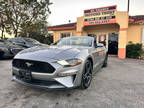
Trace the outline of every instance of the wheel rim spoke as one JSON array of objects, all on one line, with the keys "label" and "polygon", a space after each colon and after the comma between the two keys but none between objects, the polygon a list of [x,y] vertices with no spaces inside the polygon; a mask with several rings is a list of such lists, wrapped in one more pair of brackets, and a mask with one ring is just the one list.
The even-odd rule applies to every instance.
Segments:
[{"label": "wheel rim spoke", "polygon": [[85,74],[84,72],[83,78],[86,86],[88,86],[90,84],[92,77],[92,69],[90,63],[86,63]]}]

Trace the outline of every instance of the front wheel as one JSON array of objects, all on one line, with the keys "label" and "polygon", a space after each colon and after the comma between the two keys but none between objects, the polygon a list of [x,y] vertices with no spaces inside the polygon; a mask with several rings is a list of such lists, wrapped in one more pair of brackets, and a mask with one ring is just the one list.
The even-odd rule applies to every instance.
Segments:
[{"label": "front wheel", "polygon": [[90,86],[92,78],[92,64],[90,60],[87,60],[86,62],[82,76],[81,88],[84,89],[86,89]]}]

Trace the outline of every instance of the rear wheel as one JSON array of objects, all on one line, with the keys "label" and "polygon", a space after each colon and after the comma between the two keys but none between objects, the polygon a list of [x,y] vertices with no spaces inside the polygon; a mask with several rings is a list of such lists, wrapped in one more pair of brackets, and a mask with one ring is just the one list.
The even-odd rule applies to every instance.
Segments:
[{"label": "rear wheel", "polygon": [[86,62],[82,76],[81,88],[84,89],[86,89],[90,86],[92,78],[92,64],[90,60],[87,60]]}]

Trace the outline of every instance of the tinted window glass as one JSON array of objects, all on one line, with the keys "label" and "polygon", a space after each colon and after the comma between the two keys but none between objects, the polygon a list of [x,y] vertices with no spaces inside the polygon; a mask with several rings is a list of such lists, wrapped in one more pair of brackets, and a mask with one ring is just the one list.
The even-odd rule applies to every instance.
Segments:
[{"label": "tinted window glass", "polygon": [[18,43],[24,43],[24,41],[22,39],[18,38],[11,38],[13,39],[8,39],[8,41]]},{"label": "tinted window glass", "polygon": [[38,44],[40,43],[36,40],[31,38],[24,38],[24,40],[30,43],[37,44]]}]

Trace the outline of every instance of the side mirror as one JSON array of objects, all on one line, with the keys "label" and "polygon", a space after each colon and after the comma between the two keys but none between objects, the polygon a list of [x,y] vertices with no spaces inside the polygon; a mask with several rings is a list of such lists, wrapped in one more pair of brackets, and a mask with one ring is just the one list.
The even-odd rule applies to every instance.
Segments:
[{"label": "side mirror", "polygon": [[98,42],[97,47],[103,47],[105,46],[101,43],[99,43]]}]

